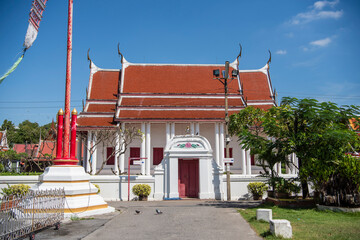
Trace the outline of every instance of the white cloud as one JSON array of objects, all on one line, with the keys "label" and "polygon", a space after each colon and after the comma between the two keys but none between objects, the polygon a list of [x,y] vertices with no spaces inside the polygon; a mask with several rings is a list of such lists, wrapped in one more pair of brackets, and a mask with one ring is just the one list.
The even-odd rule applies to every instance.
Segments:
[{"label": "white cloud", "polygon": [[287,51],[285,50],[278,50],[274,53],[280,55],[286,55],[287,53]]},{"label": "white cloud", "polygon": [[309,11],[305,12],[299,13],[290,20],[290,24],[296,25],[308,23],[316,20],[323,19],[338,19],[342,17],[344,13],[343,10],[323,10],[324,8],[329,7],[334,8],[337,3],[339,3],[339,0],[334,0],[336,1],[319,1],[315,2],[313,6],[311,6]]},{"label": "white cloud", "polygon": [[310,42],[310,46],[311,45],[318,47],[324,47],[328,46],[331,42],[332,41],[331,38],[327,37],[327,38],[322,39]]},{"label": "white cloud", "polygon": [[316,9],[320,10],[327,6],[333,7],[340,2],[338,1],[340,0],[335,0],[333,1],[318,1],[314,3],[313,7]]}]

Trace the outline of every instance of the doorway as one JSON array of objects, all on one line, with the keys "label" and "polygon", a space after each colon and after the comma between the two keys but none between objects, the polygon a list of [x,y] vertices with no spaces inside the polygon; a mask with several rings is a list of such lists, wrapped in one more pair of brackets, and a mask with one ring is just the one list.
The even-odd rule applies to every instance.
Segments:
[{"label": "doorway", "polygon": [[178,175],[179,177],[178,181],[179,197],[182,198],[198,198],[199,194],[199,160],[197,159],[179,159],[179,165],[178,169],[179,173]]}]

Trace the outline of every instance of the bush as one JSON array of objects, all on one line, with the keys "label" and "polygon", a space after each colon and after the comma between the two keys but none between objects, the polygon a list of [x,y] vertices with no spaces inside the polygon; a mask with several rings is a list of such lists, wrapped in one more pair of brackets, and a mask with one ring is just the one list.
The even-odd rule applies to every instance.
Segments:
[{"label": "bush", "polygon": [[17,184],[10,186],[9,184],[7,188],[3,188],[1,189],[3,196],[8,196],[13,195],[18,197],[23,196],[25,196],[28,192],[30,188],[30,186],[29,185],[21,184]]},{"label": "bush", "polygon": [[268,186],[265,183],[261,182],[252,182],[248,184],[247,187],[249,191],[254,196],[262,196],[264,192],[268,190]]},{"label": "bush", "polygon": [[132,191],[135,195],[140,196],[138,197],[142,196],[146,197],[150,195],[151,189],[151,187],[147,184],[137,184],[133,186]]}]

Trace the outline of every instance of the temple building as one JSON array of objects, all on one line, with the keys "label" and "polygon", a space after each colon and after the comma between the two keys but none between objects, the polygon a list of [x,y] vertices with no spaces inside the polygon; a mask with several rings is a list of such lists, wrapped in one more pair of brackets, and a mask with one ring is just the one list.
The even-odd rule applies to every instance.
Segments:
[{"label": "temple building", "polygon": [[[104,69],[97,67],[91,60],[90,67],[90,76],[85,106],[78,118],[78,133],[86,134],[87,140],[83,144],[89,148],[95,146],[91,155],[85,149],[79,159],[83,160],[84,168],[93,174],[102,166],[105,173],[123,174],[128,171],[129,158],[140,157],[144,163],[140,165],[131,165],[131,173],[140,176],[147,176],[154,181],[153,198],[157,199],[185,197],[195,197],[207,199],[218,198],[223,198],[224,194],[222,187],[224,167],[223,161],[225,149],[225,114],[224,85],[213,77],[213,69],[224,70],[224,65],[214,64],[141,64],[128,62],[122,55],[121,64],[121,69]],[[277,104],[269,73],[269,61],[263,68],[252,70],[245,70],[239,69],[239,60],[235,59],[230,65],[230,75],[233,69],[238,73],[234,80],[228,81],[228,107],[229,115],[242,110],[247,106],[253,106],[264,109],[268,109]],[[121,148],[122,140],[117,139],[115,146],[108,141],[96,143],[96,131],[112,131],[117,128],[124,129],[131,126],[140,129],[144,136],[142,140],[136,139],[127,148],[126,152],[120,155],[108,156],[115,150]],[[248,177],[258,173],[259,168],[254,166],[255,159],[251,156],[249,151],[244,151],[235,137],[230,142],[230,157],[234,158],[234,162],[230,168],[230,172]],[[105,166],[101,165],[106,160]]]}]

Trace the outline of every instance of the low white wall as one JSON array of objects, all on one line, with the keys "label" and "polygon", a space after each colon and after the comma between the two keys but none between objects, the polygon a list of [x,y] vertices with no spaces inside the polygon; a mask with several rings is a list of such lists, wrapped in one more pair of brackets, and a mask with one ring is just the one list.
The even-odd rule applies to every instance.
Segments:
[{"label": "low white wall", "polygon": [[[128,177],[124,175],[119,176],[111,175],[92,175],[90,178],[91,183],[100,185],[100,194],[104,199],[106,201],[128,201]],[[248,191],[247,186],[250,182],[265,182],[266,178],[254,176],[256,175],[249,176],[238,174],[231,174],[231,200],[248,199],[252,198]],[[11,185],[16,184],[26,184],[31,186],[35,185],[38,181],[39,176],[0,176],[0,188],[7,187],[7,184]],[[155,180],[154,176],[148,176],[134,175],[130,177],[130,201],[137,197],[132,192],[132,187],[136,184],[147,184],[151,186],[151,193],[147,200],[154,201],[155,184]],[[221,187],[223,194],[223,200],[227,199],[226,175],[224,174],[220,179],[222,180]],[[159,193],[162,190],[158,190]],[[266,198],[266,195],[262,196]]]}]

